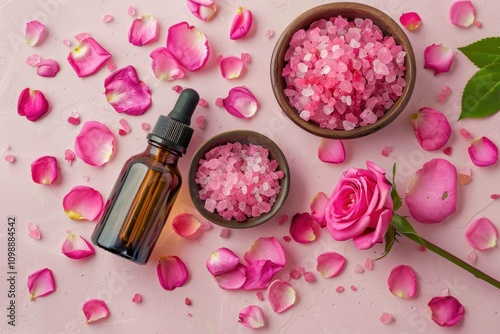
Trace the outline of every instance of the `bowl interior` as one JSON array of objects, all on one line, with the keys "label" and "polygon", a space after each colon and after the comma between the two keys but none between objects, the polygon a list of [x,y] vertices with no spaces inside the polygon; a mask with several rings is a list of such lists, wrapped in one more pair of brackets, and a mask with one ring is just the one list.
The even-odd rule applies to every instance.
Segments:
[{"label": "bowl interior", "polygon": [[[290,179],[289,172],[289,168],[285,156],[277,145],[269,138],[257,132],[246,130],[237,130],[222,133],[213,137],[200,147],[194,155],[190,166],[189,175],[189,192],[193,203],[202,216],[213,223],[224,227],[233,228],[247,228],[256,226],[265,222],[277,213],[288,195]],[[245,144],[249,144],[260,145],[268,150],[270,159],[278,161],[278,169],[284,172],[284,176],[280,181],[280,191],[270,211],[257,217],[249,218],[242,222],[234,220],[226,220],[215,212],[213,214],[204,208],[204,201],[199,198],[198,194],[201,189],[200,185],[195,182],[196,174],[199,167],[199,161],[204,158],[206,152],[218,146],[230,143],[238,142]]]},{"label": "bowl interior", "polygon": [[[308,10],[292,21],[279,38],[273,52],[271,60],[271,82],[274,94],[280,106],[284,112],[296,125],[309,132],[319,136],[328,138],[345,139],[361,137],[377,131],[391,122],[403,111],[409,100],[415,84],[416,74],[416,68],[414,54],[411,44],[405,33],[395,21],[383,12],[370,6],[357,3],[341,2],[321,5]],[[405,62],[405,73],[404,77],[406,84],[402,94],[390,109],[386,110],[385,114],[377,120],[374,124],[358,127],[348,131],[344,130],[334,130],[323,128],[314,123],[303,120],[295,109],[290,103],[284,92],[287,84],[282,76],[282,70],[286,64],[285,55],[292,37],[295,32],[301,29],[308,29],[310,24],[321,19],[329,19],[340,15],[349,20],[357,18],[370,19],[387,35],[393,36],[397,43],[401,45],[406,53]]]}]

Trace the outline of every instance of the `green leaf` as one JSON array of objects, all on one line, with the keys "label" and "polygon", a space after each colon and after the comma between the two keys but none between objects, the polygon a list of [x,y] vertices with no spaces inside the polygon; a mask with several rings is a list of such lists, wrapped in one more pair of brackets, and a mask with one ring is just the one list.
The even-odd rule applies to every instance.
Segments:
[{"label": "green leaf", "polygon": [[462,110],[459,119],[470,118],[479,118],[489,116],[500,110],[500,63],[496,63],[485,67],[476,72],[467,83],[462,94]]},{"label": "green leaf", "polygon": [[404,235],[412,235],[416,237],[420,240],[421,240],[423,245],[423,241],[416,231],[406,218],[397,214],[394,214],[390,224],[396,231]]},{"label": "green leaf", "polygon": [[500,62],[500,37],[488,37],[475,42],[464,47],[458,48],[461,52],[467,56],[477,67],[481,68],[491,64]]},{"label": "green leaf", "polygon": [[397,191],[395,180],[396,170],[396,163],[393,164],[392,173],[392,183],[391,196],[394,206],[393,211],[396,211],[401,207],[402,203],[402,199],[399,195]]},{"label": "green leaf", "polygon": [[385,250],[383,254],[375,260],[375,261],[383,258],[388,255],[393,246],[395,241],[397,241],[396,238],[396,231],[394,227],[390,225],[385,235]]}]

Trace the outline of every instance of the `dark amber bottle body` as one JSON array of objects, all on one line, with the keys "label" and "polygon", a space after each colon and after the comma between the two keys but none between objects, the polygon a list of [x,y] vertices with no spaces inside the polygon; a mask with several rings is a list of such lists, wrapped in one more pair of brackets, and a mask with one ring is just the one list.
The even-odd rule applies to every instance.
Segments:
[{"label": "dark amber bottle body", "polygon": [[148,260],[165,224],[170,211],[181,186],[181,177],[177,164],[180,154],[154,141],[150,140],[148,146],[144,152],[132,157],[125,163],[105,205],[103,214],[92,236],[93,243],[111,252],[141,264],[145,264]]}]

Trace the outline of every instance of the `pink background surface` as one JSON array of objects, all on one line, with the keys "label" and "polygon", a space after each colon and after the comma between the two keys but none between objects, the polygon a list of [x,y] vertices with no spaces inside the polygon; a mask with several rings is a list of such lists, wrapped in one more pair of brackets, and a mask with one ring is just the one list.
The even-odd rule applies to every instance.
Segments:
[{"label": "pink background surface", "polygon": [[[481,169],[472,165],[467,153],[468,142],[458,135],[458,129],[464,127],[477,136],[487,135],[499,146],[498,125],[500,114],[487,119],[458,121],[461,91],[476,68],[458,50],[450,72],[436,76],[423,68],[423,49],[433,43],[443,43],[454,50],[480,38],[499,34],[497,1],[476,0],[477,17],[483,24],[482,28],[459,29],[448,22],[448,9],[452,1],[415,0],[405,1],[366,0],[361,2],[379,8],[397,20],[402,12],[417,11],[424,21],[420,31],[408,32],[416,54],[418,73],[416,88],[407,109],[393,124],[368,138],[346,141],[347,159],[343,165],[331,165],[320,162],[317,157],[319,138],[302,131],[282,114],[272,93],[269,77],[269,61],[276,40],[289,21],[305,10],[326,1],[272,0],[216,0],[218,12],[214,20],[207,23],[199,21],[187,9],[184,0],[150,1],[144,4],[114,0],[75,1],[46,0],[15,1],[0,0],[0,220],[0,255],[1,333],[249,333],[253,331],[238,323],[238,311],[252,303],[263,307],[267,320],[266,333],[493,333],[498,331],[500,302],[499,291],[429,251],[421,252],[413,242],[403,239],[385,259],[376,262],[372,271],[354,274],[355,265],[382,254],[382,244],[367,251],[358,251],[351,242],[335,242],[324,229],[318,240],[308,245],[282,242],[287,252],[287,265],[276,277],[283,277],[299,264],[314,272],[317,281],[290,280],[298,295],[298,304],[281,315],[273,313],[267,301],[259,302],[254,291],[225,291],[219,288],[205,267],[205,259],[218,247],[229,247],[241,256],[259,236],[287,236],[289,223],[279,227],[278,216],[308,211],[311,198],[320,191],[330,194],[342,172],[350,166],[364,168],[366,160],[371,160],[389,170],[395,161],[398,165],[397,186],[402,190],[418,168],[433,157],[447,158],[459,168],[466,165],[473,169],[473,183],[460,187],[457,212],[440,225],[415,224],[416,229],[425,237],[464,259],[472,250],[464,238],[465,229],[473,219],[484,216],[500,227],[499,202],[491,199],[490,194],[499,193],[498,165]],[[191,158],[197,147],[218,132],[235,129],[252,129],[270,136],[283,150],[290,164],[292,182],[289,197],[279,214],[266,224],[249,230],[233,230],[227,239],[220,238],[217,225],[198,240],[181,239],[167,223],[148,265],[140,266],[96,248],[96,256],[80,261],[69,260],[60,250],[68,229],[89,239],[96,223],[71,221],[62,210],[62,198],[75,185],[90,185],[107,197],[125,159],[145,148],[147,133],[139,127],[142,122],[154,123],[159,115],[169,111],[178,95],[171,88],[175,84],[196,89],[209,103],[209,108],[198,107],[194,117],[205,115],[208,126],[203,130],[197,128],[186,156],[181,159],[180,166],[185,181]],[[70,49],[62,42],[81,32],[88,32],[110,52],[118,69],[130,64],[136,67],[140,78],[150,86],[153,94],[153,107],[142,116],[133,117],[116,113],[105,99],[103,83],[109,72],[105,67],[92,77],[78,79],[65,59]],[[168,26],[184,20],[195,25],[208,36],[211,49],[210,61],[203,70],[173,82],[159,82],[151,71],[149,54],[154,48],[164,45]],[[85,121],[94,119],[106,124],[116,135],[118,149],[113,159],[103,168],[92,167],[77,159],[71,167],[64,162],[64,150],[73,147],[74,138]],[[409,121],[409,115],[424,106],[434,107],[446,114],[454,130],[448,145],[454,149],[450,158],[441,152],[427,153],[418,146]],[[7,325],[6,236],[8,214],[17,216],[17,318],[15,331]],[[440,295],[446,289],[460,300],[467,311],[463,321],[452,329],[441,328],[431,321],[427,303],[432,297]],[[257,97],[261,106],[255,117],[247,120],[237,119],[214,104],[216,98],[225,96],[234,85],[246,85]],[[140,48],[128,44],[127,33],[132,19],[127,13],[127,6],[136,5],[138,15],[151,14],[158,18],[161,26],[159,41]],[[185,261],[191,276],[186,285],[171,292],[162,289],[156,275],[157,259],[163,255],[177,255]],[[35,123],[17,115],[16,104],[20,91],[26,87],[42,89],[52,106],[50,113]],[[417,297],[410,300],[399,299],[389,292],[386,281],[391,269],[400,264],[412,265],[418,276],[419,290]],[[30,177],[30,162],[43,155],[55,155],[59,160],[60,178],[55,185],[43,186],[33,183]],[[30,302],[26,284],[28,274],[45,267],[52,269],[58,288],[53,294]],[[243,78],[231,82],[222,78],[215,60],[218,55],[238,55],[249,52],[252,59]],[[328,251],[337,251],[347,257],[348,263],[341,276],[325,280],[315,271],[316,255]],[[228,39],[229,26],[239,4],[252,10],[256,19],[251,34],[239,42]],[[58,60],[62,71],[54,78],[40,78],[24,60],[33,53]],[[102,298],[108,305],[112,317],[93,325],[86,325],[81,306],[89,298]],[[41,46],[30,47],[21,42],[25,22],[34,19],[44,22],[51,34]],[[500,278],[500,253],[497,248],[477,254],[477,267]],[[170,218],[183,212],[195,213],[185,182]],[[437,104],[437,96],[444,85],[449,85],[453,92],[445,104]],[[28,238],[28,222],[37,224],[42,234],[41,241]],[[133,132],[118,137],[119,121],[123,116],[130,124]],[[80,112],[82,123],[77,127],[66,122],[72,111]],[[395,322],[387,326],[379,322],[382,312],[393,314]],[[388,158],[380,154],[383,146],[394,146]],[[130,302],[136,292],[144,298],[140,305]],[[114,20],[108,24],[101,22],[105,14],[113,15]],[[17,159],[12,165],[3,159],[9,153]],[[268,29],[273,29],[276,35],[269,39],[264,36]],[[334,291],[339,284],[347,288],[342,294]],[[191,307],[183,304],[186,297],[192,300]],[[408,214],[404,204],[400,213]]]}]

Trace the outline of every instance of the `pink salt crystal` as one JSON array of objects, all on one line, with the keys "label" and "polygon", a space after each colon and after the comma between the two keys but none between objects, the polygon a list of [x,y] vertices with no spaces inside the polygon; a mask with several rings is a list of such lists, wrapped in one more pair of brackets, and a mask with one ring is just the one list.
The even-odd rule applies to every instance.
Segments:
[{"label": "pink salt crystal", "polygon": [[296,270],[300,273],[303,274],[305,273],[305,268],[301,265],[297,265],[295,269]]},{"label": "pink salt crystal", "polygon": [[223,238],[228,238],[230,234],[230,230],[227,228],[223,228],[220,233],[220,237]]},{"label": "pink salt crystal", "polygon": [[41,59],[40,55],[36,54],[31,54],[26,60],[26,64],[30,65],[31,66],[36,66],[39,62],[40,64]]},{"label": "pink salt crystal", "polygon": [[467,256],[467,260],[468,262],[473,264],[474,263],[475,263],[477,259],[477,255],[475,251],[474,250],[470,252]]},{"label": "pink salt crystal", "polygon": [[261,301],[265,300],[264,299],[263,293],[260,291],[259,290],[256,294],[257,298]]},{"label": "pink salt crystal", "polygon": [[448,156],[451,156],[452,152],[452,149],[449,145],[447,148],[446,146],[443,150],[443,153]]},{"label": "pink salt crystal", "polygon": [[351,285],[350,288],[352,291],[357,291],[357,287],[355,285]]},{"label": "pink salt crystal", "polygon": [[440,292],[440,295],[443,296],[449,296],[450,294],[449,289],[447,288],[442,288]]},{"label": "pink salt crystal", "polygon": [[373,260],[370,258],[366,258],[365,260],[364,267],[368,270],[372,270],[373,268]]},{"label": "pink salt crystal", "polygon": [[289,218],[288,215],[284,214],[280,216],[278,222],[279,225],[283,225],[288,219]]},{"label": "pink salt crystal", "polygon": [[176,91],[175,92],[180,94],[182,91],[183,89],[184,88],[179,85],[174,85],[172,88],[172,90]]},{"label": "pink salt crystal", "polygon": [[450,87],[448,86],[443,86],[442,91],[441,89],[441,94],[446,96],[450,95],[452,91]]},{"label": "pink salt crystal", "polygon": [[274,36],[274,31],[272,30],[267,30],[265,33],[265,37],[269,39],[270,38],[273,36]]},{"label": "pink salt crystal", "polygon": [[70,46],[71,45],[71,41],[68,39],[64,39],[62,43],[67,46]]},{"label": "pink salt crystal", "polygon": [[200,229],[204,231],[207,231],[213,228],[213,226],[211,222],[205,219],[200,222]]},{"label": "pink salt crystal", "polygon": [[81,32],[83,33],[80,33],[74,36],[77,41],[80,42],[84,40],[85,39],[90,37],[90,34],[86,32]]},{"label": "pink salt crystal", "polygon": [[193,317],[193,314],[189,312],[187,314],[188,319],[189,318]]},{"label": "pink salt crystal", "polygon": [[310,283],[315,281],[315,277],[313,273],[309,271],[303,273],[305,281]]},{"label": "pink salt crystal", "polygon": [[390,153],[392,150],[392,146],[386,146],[382,149],[381,153],[383,155],[381,156],[388,157]]},{"label": "pink salt crystal", "polygon": [[290,278],[294,279],[296,280],[300,278],[302,274],[298,271],[296,269],[292,269],[294,270],[291,270],[290,274]]},{"label": "pink salt crystal", "polygon": [[460,128],[459,131],[460,136],[461,136],[465,139],[472,139],[473,137],[473,136],[468,130],[464,128]]},{"label": "pink salt crystal", "polygon": [[186,296],[185,301],[185,305],[189,306],[192,305],[192,301],[188,298]]},{"label": "pink salt crystal", "polygon": [[80,116],[78,112],[74,111],[70,115],[67,120],[69,124],[76,125],[80,124]]},{"label": "pink salt crystal", "polygon": [[89,181],[90,180],[89,176],[85,175],[84,174],[83,178],[85,181]]},{"label": "pink salt crystal", "polygon": [[116,69],[116,65],[113,63],[115,62],[109,61],[106,66],[107,66],[107,69],[111,72],[115,71]]},{"label": "pink salt crystal", "polygon": [[293,239],[289,236],[283,236],[283,240],[286,242],[289,242]]},{"label": "pink salt crystal", "polygon": [[130,16],[134,16],[136,15],[136,11],[135,7],[131,5],[132,6],[129,6],[127,10],[127,14]]},{"label": "pink salt crystal", "polygon": [[11,148],[12,147],[8,144],[5,144],[4,147],[5,150],[10,150]]},{"label": "pink salt crystal", "polygon": [[384,324],[388,324],[393,322],[394,320],[393,316],[390,314],[384,312],[381,316],[380,318],[380,322]]},{"label": "pink salt crystal", "polygon": [[150,129],[150,125],[148,123],[144,122],[142,123],[141,124],[141,128],[146,131],[148,131]]},{"label": "pink salt crystal", "polygon": [[142,296],[139,294],[137,293],[133,296],[132,301],[134,303],[138,303],[142,302]]},{"label": "pink salt crystal", "polygon": [[223,98],[217,98],[215,102],[215,105],[219,107],[223,107],[224,103],[223,100]]},{"label": "pink salt crystal", "polygon": [[472,182],[472,171],[470,167],[466,166],[461,166],[458,173],[458,183],[461,185],[466,185]]},{"label": "pink salt crystal", "polygon": [[306,40],[307,38],[306,33],[304,29],[301,29],[296,32],[293,35],[291,39],[290,44],[293,47],[298,47],[302,45]]},{"label": "pink salt crystal", "polygon": [[76,156],[74,152],[70,149],[66,149],[65,152],[65,159],[69,166],[70,165],[71,165],[74,160],[75,160]]},{"label": "pink salt crystal", "polygon": [[246,63],[250,63],[251,61],[251,55],[248,53],[241,53],[240,59],[244,62]]},{"label": "pink salt crystal", "polygon": [[205,117],[202,115],[198,116],[195,120],[197,125],[200,129],[204,129],[205,127]]},{"label": "pink salt crystal", "polygon": [[493,194],[489,197],[494,200],[495,200],[499,198],[500,198],[500,194]]},{"label": "pink salt crystal", "polygon": [[122,117],[119,121],[119,123],[122,127],[124,132],[127,133],[129,133],[131,130],[131,128],[128,122],[123,118]]},{"label": "pink salt crystal", "polygon": [[104,23],[108,23],[112,21],[113,19],[114,18],[110,15],[104,15],[103,20]]},{"label": "pink salt crystal", "polygon": [[346,289],[342,286],[338,286],[335,291],[338,293],[340,293],[344,291]]},{"label": "pink salt crystal", "polygon": [[29,230],[29,233],[28,234],[30,238],[37,240],[41,239],[41,232],[37,229],[35,230]]},{"label": "pink salt crystal", "polygon": [[11,163],[15,162],[15,156],[13,155],[6,155],[4,159],[8,162]]},{"label": "pink salt crystal", "polygon": [[362,266],[358,264],[356,264],[354,271],[356,274],[360,274],[364,272],[364,270]]},{"label": "pink salt crystal", "polygon": [[447,98],[447,96],[441,93],[441,94],[438,95],[437,100],[439,103],[443,103],[446,102]]},{"label": "pink salt crystal", "polygon": [[482,27],[482,23],[481,22],[476,20],[477,21],[473,21],[475,22],[473,23],[475,27],[480,28]]},{"label": "pink salt crystal", "polygon": [[424,252],[426,251],[426,247],[421,245],[417,248],[419,248],[419,251]]}]

